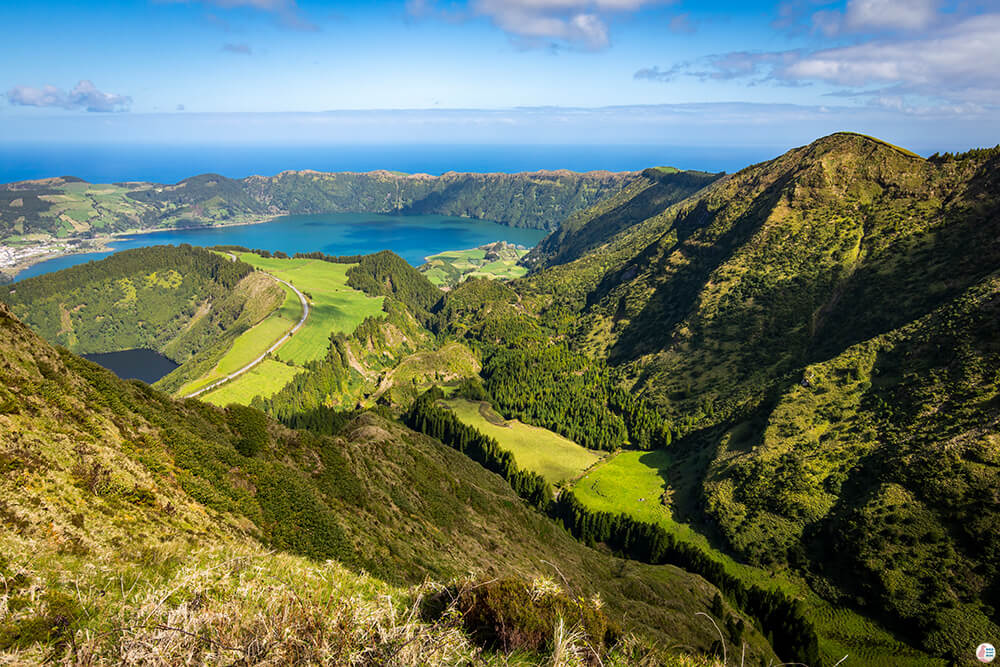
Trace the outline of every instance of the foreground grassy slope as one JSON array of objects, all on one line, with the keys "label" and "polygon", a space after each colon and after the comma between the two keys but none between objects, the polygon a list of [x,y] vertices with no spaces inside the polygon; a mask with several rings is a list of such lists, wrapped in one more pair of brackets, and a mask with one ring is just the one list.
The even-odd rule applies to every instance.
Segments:
[{"label": "foreground grassy slope", "polygon": [[[97,366],[45,344],[0,306],[0,343],[3,347],[0,392],[0,486],[4,575],[18,590],[36,580],[46,584],[12,615],[3,618],[0,649],[12,655],[69,654],[83,646],[102,659],[121,659],[122,652],[142,651],[141,641],[157,639],[171,661],[221,662],[224,645],[251,652],[254,638],[279,637],[269,651],[304,651],[329,661],[333,647],[316,627],[352,633],[372,624],[338,619],[337,610],[361,609],[387,623],[400,618],[398,602],[379,609],[372,600],[382,584],[344,574],[338,566],[315,564],[331,558],[400,585],[468,576],[530,579],[562,575],[575,596],[599,593],[609,613],[664,646],[681,644],[708,649],[715,631],[693,614],[708,610],[715,589],[673,567],[648,567],[620,561],[580,545],[555,524],[523,504],[503,481],[453,450],[373,414],[361,415],[333,438],[288,430],[245,408],[220,409],[195,401],[177,402],[139,383],[124,383]],[[312,625],[295,613],[276,626],[270,620],[287,610],[299,583],[262,587],[265,581],[293,575],[311,583],[297,603]],[[419,641],[424,631],[413,625],[380,634],[369,650]],[[358,591],[330,608],[317,606],[316,591]],[[770,656],[758,634],[744,634],[754,655]],[[259,544],[308,557],[310,561],[261,553]],[[335,643],[359,652],[368,634]],[[116,573],[119,591],[103,596],[98,593]]]}]

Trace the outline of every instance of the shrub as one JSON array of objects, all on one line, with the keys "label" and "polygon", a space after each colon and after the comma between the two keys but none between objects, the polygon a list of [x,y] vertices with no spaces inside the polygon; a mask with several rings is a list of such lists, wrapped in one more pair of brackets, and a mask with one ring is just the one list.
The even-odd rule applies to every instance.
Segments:
[{"label": "shrub", "polygon": [[269,444],[267,429],[267,418],[265,414],[253,408],[234,404],[227,406],[227,416],[230,426],[241,436],[234,444],[237,450],[246,457],[253,457]]},{"label": "shrub", "polygon": [[561,619],[564,626],[584,635],[595,651],[601,652],[618,642],[622,631],[594,604],[571,598],[555,585],[537,585],[514,579],[502,579],[478,584],[449,587],[427,600],[424,606],[424,616],[431,620],[438,620],[450,606],[458,610],[465,631],[474,643],[488,650],[537,653],[547,652],[553,649],[553,637]]}]

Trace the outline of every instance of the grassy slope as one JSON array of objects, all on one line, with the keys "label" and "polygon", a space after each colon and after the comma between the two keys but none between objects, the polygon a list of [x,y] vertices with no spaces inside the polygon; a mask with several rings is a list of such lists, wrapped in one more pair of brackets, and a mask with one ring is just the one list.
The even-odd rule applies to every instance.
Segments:
[{"label": "grassy slope", "polygon": [[245,405],[249,405],[255,397],[270,398],[288,384],[298,373],[302,372],[301,368],[282,363],[269,358],[265,360],[238,378],[200,396],[201,400],[221,406],[225,406],[234,403]]},{"label": "grassy slope", "polygon": [[[4,575],[16,588],[36,579],[47,583],[2,624],[3,650],[72,651],[68,638],[103,656],[123,649],[144,650],[136,639],[156,641],[176,659],[218,663],[217,644],[186,642],[172,627],[248,649],[253,638],[271,642],[273,651],[311,650],[327,628],[335,634],[368,625],[335,615],[349,600],[319,602],[316,591],[358,592],[360,609],[375,610],[369,603],[381,584],[348,576],[339,567],[261,553],[254,540],[320,560],[334,558],[400,584],[456,577],[552,577],[556,567],[575,596],[600,592],[608,610],[666,646],[679,643],[707,649],[713,638],[711,627],[693,615],[708,608],[715,589],[673,567],[648,567],[619,561],[580,545],[549,520],[526,507],[503,481],[457,452],[372,414],[360,416],[336,438],[317,437],[256,420],[252,413],[224,411],[197,401],[175,401],[139,383],[123,383],[98,366],[47,346],[0,307],[0,338],[5,364],[0,370],[0,466],[0,504]],[[297,603],[311,623],[305,626],[287,602],[296,597],[299,576],[310,583]],[[770,657],[758,634],[748,633],[752,654]],[[327,641],[314,648],[327,659],[334,647]],[[359,647],[369,635],[334,643]],[[289,634],[308,640],[309,647],[288,640]],[[250,591],[240,589],[250,578],[256,583]],[[262,578],[276,585],[260,588]]]},{"label": "grassy slope", "polygon": [[[267,273],[288,281],[305,294],[310,302],[310,314],[304,326],[273,355],[279,362],[291,362],[293,368],[274,363],[268,367],[277,368],[274,374],[265,374],[262,368],[251,371],[206,395],[205,400],[222,404],[228,400],[247,405],[257,396],[268,398],[284,387],[305,364],[323,358],[328,351],[331,334],[350,334],[364,319],[383,317],[383,296],[371,297],[347,285],[347,271],[357,265],[326,262],[320,260],[264,258],[252,253],[238,253],[239,259]],[[301,318],[301,307],[298,299],[290,289],[282,285],[286,295],[284,305],[269,318],[239,338],[211,370],[179,390],[178,395],[185,395],[206,386],[250,362],[286,333]]]},{"label": "grassy slope", "polygon": [[[268,316],[234,340],[229,348],[209,371],[195,380],[190,381],[177,390],[177,396],[185,396],[211,384],[251,362],[262,354],[273,344],[288,332],[301,319],[302,309],[300,301],[293,291],[284,285],[279,285],[285,297],[282,305]],[[241,382],[242,377],[232,382]]]},{"label": "grassy slope", "polygon": [[330,333],[350,334],[365,318],[381,316],[383,298],[368,296],[348,286],[346,273],[354,265],[333,263],[307,259],[277,259],[263,258],[250,253],[239,253],[240,259],[293,284],[310,299],[310,315],[306,324],[278,353],[279,359],[300,365],[322,358],[328,349]]},{"label": "grassy slope", "polygon": [[273,312],[285,297],[280,287],[269,277],[252,271],[251,267],[199,248],[162,246],[120,252],[103,260],[23,281],[6,296],[15,312],[20,313],[43,337],[81,353],[111,351],[141,347],[149,347],[182,364],[156,385],[170,392],[212,369],[238,337]]},{"label": "grassy slope", "polygon": [[426,263],[418,268],[433,284],[440,286],[453,286],[470,277],[484,277],[508,280],[522,277],[527,274],[527,269],[519,264],[519,260],[527,254],[527,250],[506,249],[502,256],[486,259],[486,252],[482,247],[468,250],[450,251],[427,257]]},{"label": "grassy slope", "polygon": [[482,433],[497,440],[502,447],[513,454],[519,467],[538,473],[553,484],[573,479],[600,459],[600,455],[584,448],[571,441],[548,430],[528,425],[515,420],[503,421],[487,404],[460,399],[447,400],[447,405],[462,422],[474,427]]}]

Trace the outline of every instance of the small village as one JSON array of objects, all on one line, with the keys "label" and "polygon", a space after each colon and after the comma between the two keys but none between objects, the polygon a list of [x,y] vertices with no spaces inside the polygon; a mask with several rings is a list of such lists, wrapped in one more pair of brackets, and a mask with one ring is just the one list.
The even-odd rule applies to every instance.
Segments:
[{"label": "small village", "polygon": [[18,268],[24,268],[25,264],[32,263],[41,259],[77,251],[81,249],[81,242],[77,240],[68,240],[66,241],[48,241],[26,246],[14,246],[0,245],[0,270],[5,270],[6,273],[11,273],[11,269]]}]

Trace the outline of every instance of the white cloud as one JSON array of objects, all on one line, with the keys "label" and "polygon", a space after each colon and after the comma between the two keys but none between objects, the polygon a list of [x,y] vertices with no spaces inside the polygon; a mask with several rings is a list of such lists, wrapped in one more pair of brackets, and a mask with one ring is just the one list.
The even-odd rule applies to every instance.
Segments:
[{"label": "white cloud", "polygon": [[854,45],[822,50],[810,53],[775,71],[776,78],[788,80],[817,80],[836,85],[856,87],[878,85],[898,86],[898,92],[934,96],[967,102],[1000,104],[1000,50],[996,47],[1000,36],[1000,13],[973,17],[922,36],[905,39],[882,39]]},{"label": "white cloud", "polygon": [[[833,32],[840,32],[843,25],[892,28],[891,32],[878,31],[866,37],[851,36],[854,43],[822,49],[778,52],[734,52],[708,57],[693,63],[681,63],[665,68],[646,68],[636,73],[635,78],[666,81],[682,75],[715,80],[746,79],[752,84],[767,82],[784,85],[804,85],[819,83],[850,89],[836,93],[869,100],[884,107],[913,114],[930,107],[963,113],[985,106],[1000,105],[1000,13],[965,16],[933,11],[937,4],[932,0],[853,0],[848,7],[848,15]],[[903,18],[898,9],[904,4],[913,8],[913,15]]]},{"label": "white cloud", "polygon": [[938,0],[848,0],[845,18],[846,27],[853,30],[884,29],[919,30],[929,27],[935,20],[939,4]]},{"label": "white cloud", "polygon": [[471,0],[465,13],[438,9],[432,0],[407,0],[407,10],[414,17],[439,16],[446,19],[453,20],[458,17],[482,16],[487,18],[497,27],[526,47],[547,46],[553,42],[568,44],[590,50],[602,50],[610,45],[608,18],[611,14],[633,12],[654,4],[663,4],[668,0]]},{"label": "white cloud", "polygon": [[132,101],[131,97],[101,92],[90,80],[81,80],[73,89],[67,92],[54,86],[48,85],[38,88],[27,86],[17,86],[8,91],[5,95],[10,104],[21,106],[52,107],[74,110],[81,109],[91,112],[106,112],[127,110]]},{"label": "white cloud", "polygon": [[310,31],[317,31],[318,27],[306,19],[303,15],[295,0],[160,0],[165,2],[184,3],[198,2],[224,9],[233,9],[246,8],[273,14],[281,25],[295,30]]}]

